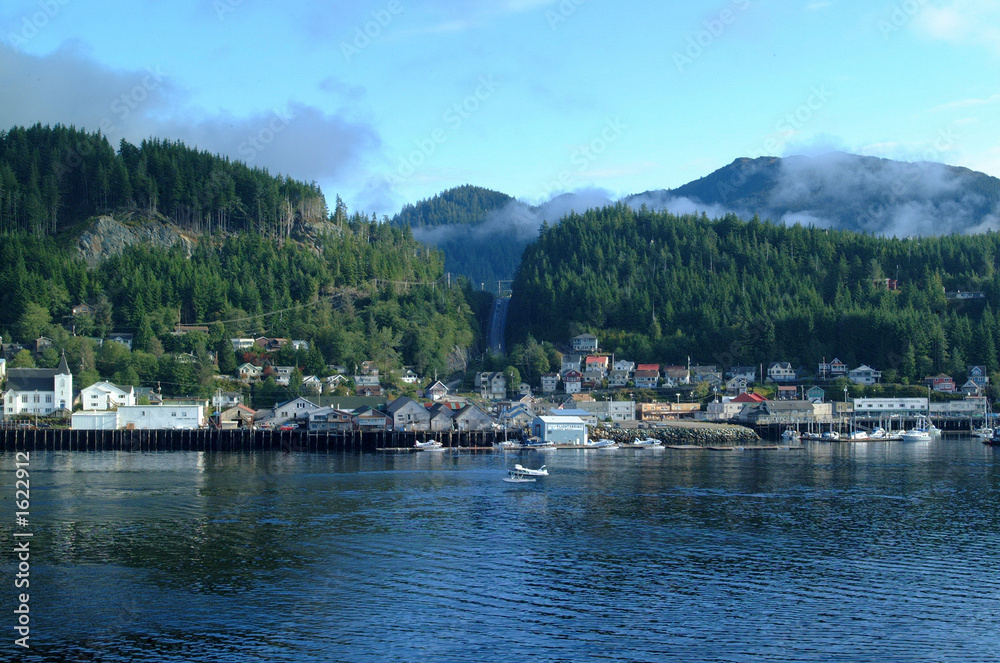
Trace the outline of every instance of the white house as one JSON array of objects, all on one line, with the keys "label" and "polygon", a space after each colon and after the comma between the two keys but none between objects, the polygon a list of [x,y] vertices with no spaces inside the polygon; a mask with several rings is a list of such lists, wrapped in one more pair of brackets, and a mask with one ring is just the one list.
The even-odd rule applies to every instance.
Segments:
[{"label": "white house", "polygon": [[595,352],[598,350],[598,338],[592,334],[581,334],[581,335],[574,337],[571,341],[574,352],[582,353]]},{"label": "white house", "polygon": [[559,375],[555,373],[546,373],[541,376],[541,389],[542,393],[549,394],[554,393],[558,387],[559,379]]},{"label": "white house", "polygon": [[863,365],[848,372],[848,376],[851,381],[860,385],[872,385],[876,384],[881,376],[881,372],[874,369],[866,365]]},{"label": "white house", "polygon": [[218,410],[223,410],[243,404],[243,396],[241,392],[221,391],[217,391],[212,398],[212,406]]},{"label": "white house", "polygon": [[263,374],[263,368],[249,363],[244,363],[237,368],[238,374],[241,380],[246,381],[257,380],[261,378]]},{"label": "white house", "polygon": [[2,384],[5,378],[6,374],[6,359],[0,357],[0,384]]},{"label": "white house", "polygon": [[252,348],[254,344],[254,338],[231,338],[230,340],[234,352],[239,352],[248,350]]},{"label": "white house", "polygon": [[36,415],[49,415],[59,410],[71,410],[73,401],[72,388],[72,376],[64,353],[57,369],[8,369],[7,374],[7,381],[4,392],[4,412],[7,417],[23,414]]},{"label": "white house", "polygon": [[107,411],[123,405],[136,405],[135,389],[131,386],[121,387],[105,381],[99,381],[81,390],[82,410],[87,411]]},{"label": "white house", "polygon": [[272,424],[277,425],[293,420],[303,420],[308,418],[309,414],[317,410],[321,409],[320,406],[305,398],[301,397],[276,405],[273,409],[270,419]]},{"label": "white house", "polygon": [[132,406],[120,406],[117,411],[118,428],[141,430],[186,430],[202,428],[205,424],[204,405],[134,405]]},{"label": "white house", "polygon": [[790,382],[796,380],[796,373],[789,362],[772,362],[767,369],[767,377],[775,382]]}]

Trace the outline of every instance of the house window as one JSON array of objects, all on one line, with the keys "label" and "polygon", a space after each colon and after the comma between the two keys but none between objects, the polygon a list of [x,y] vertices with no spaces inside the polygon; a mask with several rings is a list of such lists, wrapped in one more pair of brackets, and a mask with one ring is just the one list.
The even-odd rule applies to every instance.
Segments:
[{"label": "house window", "polygon": [[52,403],[53,401],[53,396],[51,395],[46,395],[46,399],[45,402],[48,403]]},{"label": "house window", "polygon": [[28,403],[28,397],[26,394],[22,394],[21,399],[21,403],[24,404]]}]

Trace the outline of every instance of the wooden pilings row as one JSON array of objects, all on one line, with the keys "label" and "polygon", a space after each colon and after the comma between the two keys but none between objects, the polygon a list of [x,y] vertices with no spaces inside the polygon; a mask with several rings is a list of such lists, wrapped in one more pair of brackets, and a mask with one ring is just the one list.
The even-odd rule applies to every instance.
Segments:
[{"label": "wooden pilings row", "polygon": [[78,430],[56,429],[0,429],[0,451],[128,451],[133,452],[170,451],[253,452],[261,451],[346,452],[369,452],[381,449],[398,450],[412,449],[416,441],[435,439],[450,448],[490,448],[494,439],[493,431],[433,432],[347,431],[316,432],[249,429],[225,430]]}]

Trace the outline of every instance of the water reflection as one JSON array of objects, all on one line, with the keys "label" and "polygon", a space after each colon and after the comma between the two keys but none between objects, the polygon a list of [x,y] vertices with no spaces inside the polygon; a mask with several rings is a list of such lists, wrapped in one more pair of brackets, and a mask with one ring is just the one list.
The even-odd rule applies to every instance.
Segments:
[{"label": "water reflection", "polygon": [[[480,661],[485,659],[592,660],[992,660],[1000,630],[993,613],[1000,590],[996,549],[1000,500],[1000,455],[976,442],[817,444],[790,452],[576,451],[468,455],[448,452],[391,454],[39,454],[33,457],[33,510],[39,568],[45,570],[37,590],[38,654],[52,660]],[[549,466],[551,477],[525,487],[500,481],[512,463]]]}]

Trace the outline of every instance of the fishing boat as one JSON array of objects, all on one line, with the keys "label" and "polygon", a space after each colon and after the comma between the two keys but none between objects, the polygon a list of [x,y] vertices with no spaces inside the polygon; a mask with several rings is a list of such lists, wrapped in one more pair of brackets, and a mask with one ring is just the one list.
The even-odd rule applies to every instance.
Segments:
[{"label": "fishing boat", "polygon": [[545,465],[543,465],[537,469],[526,468],[519,464],[515,464],[514,467],[513,472],[531,477],[544,477],[550,475]]},{"label": "fishing boat", "polygon": [[915,428],[905,431],[901,435],[901,440],[904,442],[928,442],[932,440],[932,435],[930,431],[925,428]]},{"label": "fishing boat", "polygon": [[423,442],[417,441],[414,445],[415,450],[420,451],[427,451],[440,450],[444,449],[444,445],[440,442],[435,440],[428,440]]},{"label": "fishing boat", "polygon": [[995,431],[993,436],[989,438],[983,440],[983,444],[990,446],[1000,446],[1000,431]]}]

